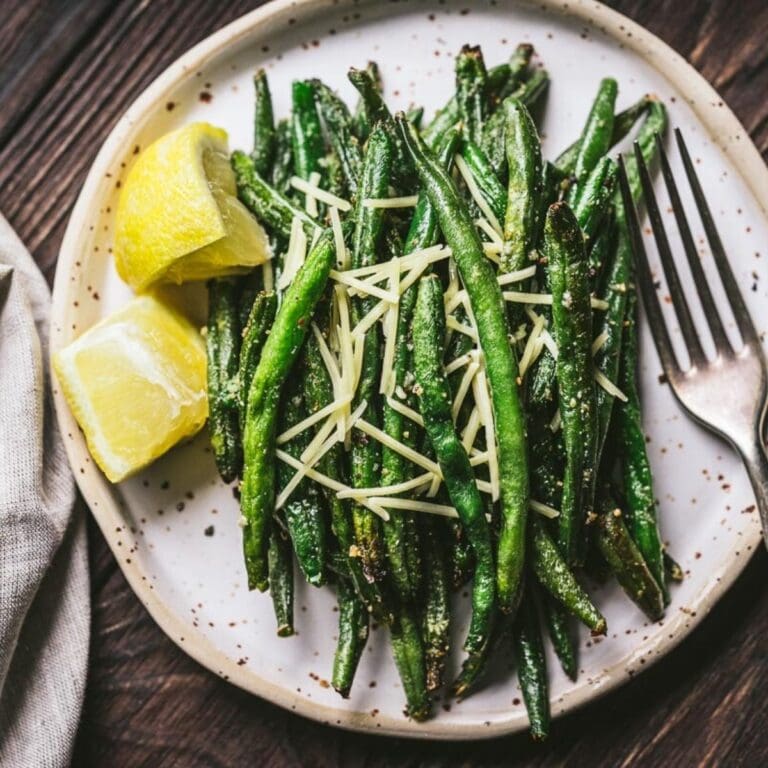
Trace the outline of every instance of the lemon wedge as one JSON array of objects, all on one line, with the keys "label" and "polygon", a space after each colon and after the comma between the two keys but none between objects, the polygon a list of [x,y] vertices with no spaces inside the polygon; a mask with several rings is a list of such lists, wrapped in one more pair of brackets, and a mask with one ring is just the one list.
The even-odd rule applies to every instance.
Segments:
[{"label": "lemon wedge", "polygon": [[178,283],[243,272],[271,258],[268,239],[262,227],[238,199],[234,175],[229,164],[226,131],[206,123],[193,123],[165,135],[143,150],[131,168],[122,187],[116,214],[114,251],[117,269],[122,279],[139,293],[155,282]]},{"label": "lemon wedge", "polygon": [[93,327],[53,357],[53,366],[64,394],[84,434],[92,456],[110,481],[119,482],[155,460],[183,438],[197,432],[205,423],[208,412],[206,389],[206,355],[204,343],[198,331],[186,319],[151,295],[136,298],[123,308]]}]

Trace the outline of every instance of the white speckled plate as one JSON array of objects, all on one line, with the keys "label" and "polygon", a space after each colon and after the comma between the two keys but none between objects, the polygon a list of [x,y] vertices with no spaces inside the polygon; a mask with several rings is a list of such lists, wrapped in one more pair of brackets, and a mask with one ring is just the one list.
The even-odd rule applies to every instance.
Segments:
[{"label": "white speckled plate", "polygon": [[[52,347],[56,350],[129,299],[131,293],[117,280],[110,253],[117,189],[136,151],[169,130],[194,120],[208,120],[229,130],[231,147],[251,148],[252,74],[257,65],[267,67],[278,114],[286,114],[291,79],[319,75],[352,100],[345,68],[375,58],[381,65],[388,99],[395,108],[421,102],[431,113],[453,88],[453,55],[464,42],[480,43],[490,64],[506,59],[517,41],[531,41],[553,77],[543,128],[546,154],[553,156],[578,134],[600,77],[609,74],[619,79],[621,107],[652,90],[668,103],[673,124],[683,128],[741,284],[760,330],[765,330],[768,173],[749,137],[712,89],[680,57],[640,27],[595,2],[540,0],[534,5],[506,2],[348,2],[344,0],[278,0],[242,18],[201,43],[169,68],[129,109],[102,147],[84,186],[63,241],[55,284]],[[113,488],[92,464],[83,439],[60,393],[55,402],[72,466],[84,496],[133,589],[169,637],[209,670],[256,694],[309,717],[348,728],[419,737],[480,738],[523,729],[528,721],[513,677],[501,671],[499,680],[463,703],[436,709],[437,717],[423,725],[402,716],[402,693],[389,653],[385,630],[374,631],[349,701],[342,701],[328,686],[337,620],[331,591],[298,587],[296,637],[277,639],[269,596],[248,592],[242,563],[237,501],[217,477],[204,434],[178,448],[137,477]],[[647,428],[664,535],[687,574],[662,622],[650,625],[617,588],[602,589],[596,596],[609,621],[609,636],[598,643],[581,632],[579,682],[570,683],[550,658],[554,713],[565,712],[630,678],[684,638],[741,571],[760,539],[753,497],[740,463],[729,449],[686,419],[659,378],[660,368],[646,328],[642,340],[642,384]],[[694,225],[706,268],[711,267],[698,220]]]}]

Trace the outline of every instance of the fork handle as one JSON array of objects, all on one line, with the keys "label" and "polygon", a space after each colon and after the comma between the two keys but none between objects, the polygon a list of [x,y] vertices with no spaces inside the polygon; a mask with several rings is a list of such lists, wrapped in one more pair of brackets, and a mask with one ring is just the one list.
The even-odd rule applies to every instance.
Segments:
[{"label": "fork handle", "polygon": [[758,433],[753,444],[749,449],[740,450],[754,492],[761,522],[764,542],[768,548],[768,458],[765,447]]}]

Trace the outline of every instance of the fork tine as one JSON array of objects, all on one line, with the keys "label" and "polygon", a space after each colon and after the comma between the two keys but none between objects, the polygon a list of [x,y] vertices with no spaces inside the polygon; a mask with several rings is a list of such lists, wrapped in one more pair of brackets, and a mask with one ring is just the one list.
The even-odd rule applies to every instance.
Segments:
[{"label": "fork tine", "polygon": [[670,383],[682,373],[677,363],[656,290],[641,235],[636,210],[630,189],[623,157],[619,155],[618,161],[619,169],[619,181],[629,239],[637,270],[638,280],[643,302],[663,369]]},{"label": "fork tine", "polygon": [[732,348],[724,329],[721,318],[716,306],[693,239],[688,222],[661,138],[657,133],[656,138],[656,145],[660,156],[662,173],[676,219],[688,262],[705,315],[717,350],[719,354],[728,354],[732,352]]},{"label": "fork tine", "polygon": [[675,134],[686,172],[709,243],[712,254],[725,290],[726,295],[730,302],[736,323],[745,345],[760,347],[758,336],[730,266],[708,205],[680,130],[676,127]]},{"label": "fork tine", "polygon": [[680,325],[681,332],[689,353],[692,366],[700,367],[706,363],[706,357],[701,346],[700,340],[693,321],[666,233],[651,180],[639,144],[635,141],[634,150],[645,203],[649,216],[664,272],[666,276],[671,300]]}]

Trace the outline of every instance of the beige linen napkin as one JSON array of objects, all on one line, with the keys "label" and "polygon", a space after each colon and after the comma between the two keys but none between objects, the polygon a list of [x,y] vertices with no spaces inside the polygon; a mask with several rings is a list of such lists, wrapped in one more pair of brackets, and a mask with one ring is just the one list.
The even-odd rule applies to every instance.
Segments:
[{"label": "beige linen napkin", "polygon": [[16,768],[56,768],[69,765],[84,694],[89,640],[90,606],[85,527],[82,508],[75,512],[74,485],[52,407],[48,361],[50,295],[45,280],[6,220],[0,214],[0,766]]}]

